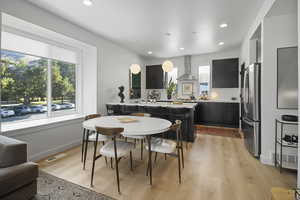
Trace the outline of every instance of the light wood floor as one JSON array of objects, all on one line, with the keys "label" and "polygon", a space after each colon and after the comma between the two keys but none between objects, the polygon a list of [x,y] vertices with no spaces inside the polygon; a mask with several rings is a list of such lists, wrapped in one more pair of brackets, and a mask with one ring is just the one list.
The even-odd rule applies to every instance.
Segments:
[{"label": "light wood floor", "polygon": [[[115,176],[115,171],[106,166],[104,159],[98,160],[96,164],[94,186],[93,190],[108,195],[117,199],[140,200],[145,199],[154,200],[165,200],[169,199],[176,200],[197,200],[201,199],[206,200],[270,200],[270,189],[275,186],[288,187],[296,187],[296,174],[291,172],[286,171],[281,174],[273,167],[263,165],[248,154],[244,147],[241,139],[199,134],[194,144],[190,144],[189,149],[185,154],[185,161],[186,165],[183,171],[183,180],[182,184],[178,184],[177,162],[176,158],[170,157],[165,161],[163,155],[159,156],[157,164],[154,168],[153,173],[153,185],[149,186],[149,179],[145,175],[147,155],[145,152],[144,162],[140,160],[140,152],[138,148],[134,154],[134,171],[130,172],[129,158],[120,161],[121,196],[117,192]],[[39,162],[41,169],[54,175],[89,188],[91,165],[91,150],[88,152],[89,158],[86,171],[82,171],[82,164],[80,161],[81,151],[79,147],[65,152],[67,156],[50,164],[43,161]]]}]

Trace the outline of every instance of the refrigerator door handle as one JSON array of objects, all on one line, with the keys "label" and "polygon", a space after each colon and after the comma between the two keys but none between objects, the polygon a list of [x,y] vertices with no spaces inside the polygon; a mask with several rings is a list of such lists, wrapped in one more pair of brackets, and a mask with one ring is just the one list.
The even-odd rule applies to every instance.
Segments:
[{"label": "refrigerator door handle", "polygon": [[246,114],[248,113],[248,109],[246,105],[247,104],[249,100],[248,97],[249,99],[249,95],[248,93],[246,97],[246,79],[248,71],[249,70],[245,70],[244,76],[244,80],[243,95],[243,99],[242,97],[243,102],[244,110]]},{"label": "refrigerator door handle", "polygon": [[243,122],[244,122],[250,126],[254,126],[253,122],[250,121],[250,120],[243,118]]}]

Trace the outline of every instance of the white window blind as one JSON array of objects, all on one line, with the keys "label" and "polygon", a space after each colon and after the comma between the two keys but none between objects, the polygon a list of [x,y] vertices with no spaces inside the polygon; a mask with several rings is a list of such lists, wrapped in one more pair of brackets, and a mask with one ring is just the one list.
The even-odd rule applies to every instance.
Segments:
[{"label": "white window blind", "polygon": [[1,47],[3,49],[27,54],[37,56],[63,61],[71,63],[77,63],[77,57],[76,52],[45,43],[40,41],[35,40],[8,32],[2,32]]}]

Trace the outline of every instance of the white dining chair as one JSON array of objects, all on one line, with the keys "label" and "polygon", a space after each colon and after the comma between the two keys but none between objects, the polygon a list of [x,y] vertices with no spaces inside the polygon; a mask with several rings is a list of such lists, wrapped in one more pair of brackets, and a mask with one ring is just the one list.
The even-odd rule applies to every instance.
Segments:
[{"label": "white dining chair", "polygon": [[[179,183],[181,183],[181,163],[182,161],[182,166],[184,169],[183,145],[182,138],[181,126],[182,122],[180,120],[176,120],[175,124],[172,125],[169,130],[176,133],[176,141],[160,138],[152,138],[151,143],[151,152],[155,152],[155,163],[157,158],[157,153],[161,153],[167,155],[172,155],[177,157],[178,161],[178,169],[179,179]],[[149,164],[148,162],[147,175],[148,175],[149,168]],[[145,147],[148,151],[148,144],[146,144]]]},{"label": "white dining chair", "polygon": [[[86,130],[84,127],[83,129],[82,146],[82,151],[81,160],[83,163],[83,169],[85,169],[87,156],[88,144],[91,142],[95,142],[96,140],[96,132],[94,131]],[[99,134],[98,137],[98,142],[102,142],[103,146],[108,139],[109,138],[105,135]],[[101,114],[90,114],[92,115],[88,115],[85,117],[85,121],[88,120],[101,117]],[[112,165],[112,159],[111,161],[111,167]],[[107,164],[107,160],[105,157],[106,162]]]},{"label": "white dining chair", "polygon": [[[119,173],[118,164],[122,157],[126,156],[126,155],[130,154],[130,164],[131,170],[133,170],[132,163],[133,162],[132,157],[132,151],[134,148],[134,143],[123,141],[117,140],[117,137],[121,136],[121,134],[124,130],[124,128],[112,128],[100,127],[96,127],[96,139],[94,143],[95,144],[94,148],[93,161],[91,179],[91,187],[93,187],[93,182],[95,167],[95,161],[102,156],[111,158],[115,160],[116,178],[117,176],[118,191],[120,194],[120,186]],[[107,142],[104,146],[100,148],[99,154],[97,156],[97,150],[98,136],[101,135],[101,134],[112,138],[112,141]]]}]

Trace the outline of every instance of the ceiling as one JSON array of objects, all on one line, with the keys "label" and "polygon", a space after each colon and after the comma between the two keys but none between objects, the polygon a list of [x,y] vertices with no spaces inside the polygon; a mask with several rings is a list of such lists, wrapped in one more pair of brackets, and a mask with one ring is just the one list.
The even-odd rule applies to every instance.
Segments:
[{"label": "ceiling", "polygon": [[266,18],[267,17],[270,17],[283,15],[290,14],[297,14],[297,0],[276,0],[267,14]]},{"label": "ceiling", "polygon": [[[27,0],[37,5],[82,27],[111,40],[132,50],[142,55],[150,56],[146,52],[153,51],[151,56],[160,57],[171,57],[192,54],[198,54],[215,52],[240,45],[249,27],[253,21],[259,9],[265,0],[93,0],[93,6],[87,7],[82,4],[82,0]],[[228,27],[222,29],[218,26],[222,23],[228,23]],[[222,41],[226,44],[221,46],[217,44]],[[183,46],[184,50],[180,50]]]}]

